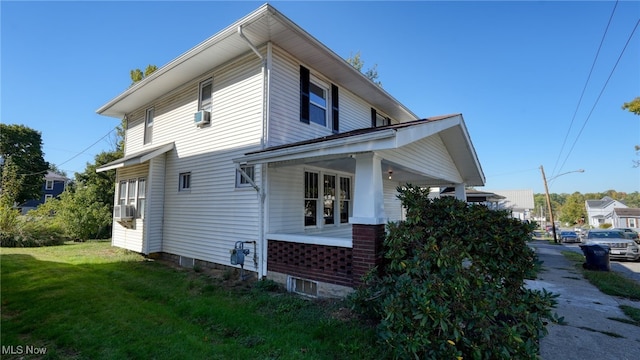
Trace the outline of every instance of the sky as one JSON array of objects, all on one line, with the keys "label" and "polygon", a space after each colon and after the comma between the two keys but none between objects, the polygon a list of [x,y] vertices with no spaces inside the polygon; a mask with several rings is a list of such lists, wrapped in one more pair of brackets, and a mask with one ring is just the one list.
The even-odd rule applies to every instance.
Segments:
[{"label": "sky", "polygon": [[[622,193],[640,191],[640,169],[632,166],[640,157],[633,147],[640,144],[640,117],[622,109],[622,104],[640,95],[640,1],[492,1],[423,1],[401,2],[326,1],[322,2],[277,1],[270,4],[344,59],[359,51],[366,69],[376,65],[383,88],[421,118],[461,112],[487,181],[483,190],[509,190],[532,189],[535,194],[545,192],[540,166],[544,166],[550,193],[594,193],[612,189]],[[25,125],[42,133],[44,158],[71,176],[93,162],[95,154],[114,148],[114,130],[121,120],[97,115],[95,111],[129,87],[129,70],[153,64],[161,67],[263,4],[255,1],[220,2],[216,1],[172,2],[168,1],[112,2],[77,1],[59,2],[4,1],[0,1],[0,123]]]}]

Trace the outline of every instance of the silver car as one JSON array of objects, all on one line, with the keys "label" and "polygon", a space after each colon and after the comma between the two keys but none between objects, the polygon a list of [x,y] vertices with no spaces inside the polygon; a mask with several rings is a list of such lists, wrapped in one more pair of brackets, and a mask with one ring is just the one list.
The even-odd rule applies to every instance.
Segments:
[{"label": "silver car", "polygon": [[610,250],[609,254],[611,259],[630,260],[634,261],[640,259],[640,248],[636,242],[626,237],[625,236],[622,231],[612,230],[589,230],[584,241],[587,244],[595,244],[607,246]]}]

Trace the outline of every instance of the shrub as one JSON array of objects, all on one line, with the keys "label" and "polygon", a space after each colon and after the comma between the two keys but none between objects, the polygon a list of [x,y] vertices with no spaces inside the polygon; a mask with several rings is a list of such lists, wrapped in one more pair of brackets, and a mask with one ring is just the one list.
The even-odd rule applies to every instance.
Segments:
[{"label": "shrub", "polygon": [[601,224],[600,223],[599,228],[604,229],[608,229],[612,227],[612,224],[608,223],[603,223],[605,224]]},{"label": "shrub", "polygon": [[551,293],[529,290],[524,287],[524,279],[533,276],[536,268],[536,255],[526,243],[533,226],[508,217],[508,212],[491,210],[481,205],[471,205],[450,197],[432,200],[428,198],[428,189],[409,186],[398,189],[400,199],[407,210],[405,221],[388,224],[388,232],[384,244],[384,264],[367,275],[364,286],[359,289],[352,298],[355,307],[377,318],[379,338],[386,344],[392,357],[430,359],[536,358],[539,346],[539,338],[545,334],[545,319],[553,319],[550,310],[555,301]]}]

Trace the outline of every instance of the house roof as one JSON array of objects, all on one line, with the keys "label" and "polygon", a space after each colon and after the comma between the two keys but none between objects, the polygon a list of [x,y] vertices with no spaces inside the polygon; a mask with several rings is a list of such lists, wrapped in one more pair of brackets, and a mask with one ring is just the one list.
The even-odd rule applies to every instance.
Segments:
[{"label": "house roof", "polygon": [[519,190],[484,190],[489,191],[499,195],[504,196],[505,201],[500,204],[506,208],[515,209],[535,209],[533,190],[531,189],[523,189]]},{"label": "house roof", "polygon": [[69,177],[68,179],[66,176],[50,171],[49,170],[45,176],[45,180],[64,181],[69,181]]},{"label": "house roof", "polygon": [[320,161],[329,159],[350,157],[358,153],[398,149],[414,142],[436,134],[441,138],[462,178],[465,183],[472,186],[484,186],[485,177],[470,139],[461,114],[452,114],[397,124],[373,128],[365,128],[304,141],[271,147],[258,151],[247,153],[244,157],[233,159],[234,162],[250,164],[316,160]]},{"label": "house roof", "polygon": [[[601,209],[605,208],[609,206],[617,201],[608,196],[606,196],[599,200],[586,200],[586,205],[588,209]],[[623,202],[618,201],[618,203],[622,204],[624,206]]]},{"label": "house roof", "polygon": [[640,217],[640,208],[614,208],[613,211],[617,216],[624,217]]},{"label": "house roof", "polygon": [[[501,200],[505,199],[505,197],[491,192],[468,189],[465,191],[467,200],[467,202],[498,202]],[[447,187],[439,195],[446,196],[455,196],[455,188]]]},{"label": "house roof", "polygon": [[126,156],[122,158],[108,163],[101,166],[96,169],[96,172],[101,172],[113,169],[130,166],[141,164],[173,149],[174,147],[174,142],[163,145]]},{"label": "house roof", "polygon": [[312,36],[269,4],[265,4],[257,9],[160,68],[146,78],[132,86],[96,111],[102,115],[120,118],[172,90],[241,55],[252,51],[249,45],[240,35],[240,30],[253,45],[259,48],[270,41],[296,57],[307,66],[331,77],[331,81],[357,94],[372,105],[400,122],[420,119],[382,88],[374,83],[348,63],[341,57]]}]

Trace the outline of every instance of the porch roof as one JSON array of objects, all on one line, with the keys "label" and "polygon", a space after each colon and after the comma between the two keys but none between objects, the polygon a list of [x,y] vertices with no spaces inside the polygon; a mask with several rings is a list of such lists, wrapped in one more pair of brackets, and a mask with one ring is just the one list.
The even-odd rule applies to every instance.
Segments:
[{"label": "porch roof", "polygon": [[461,114],[452,114],[397,124],[373,128],[365,128],[318,138],[277,146],[267,148],[263,150],[247,153],[244,157],[233,159],[234,162],[246,164],[273,163],[310,160],[317,161],[340,158],[347,158],[360,153],[399,149],[410,144],[433,135],[439,135],[466,185],[481,186],[485,184],[485,178],[475,151],[472,144]]},{"label": "porch roof", "polygon": [[120,159],[110,162],[101,166],[96,169],[96,172],[103,172],[108,170],[140,164],[152,159],[173,149],[175,144],[173,142],[161,146],[146,150],[126,156]]}]

